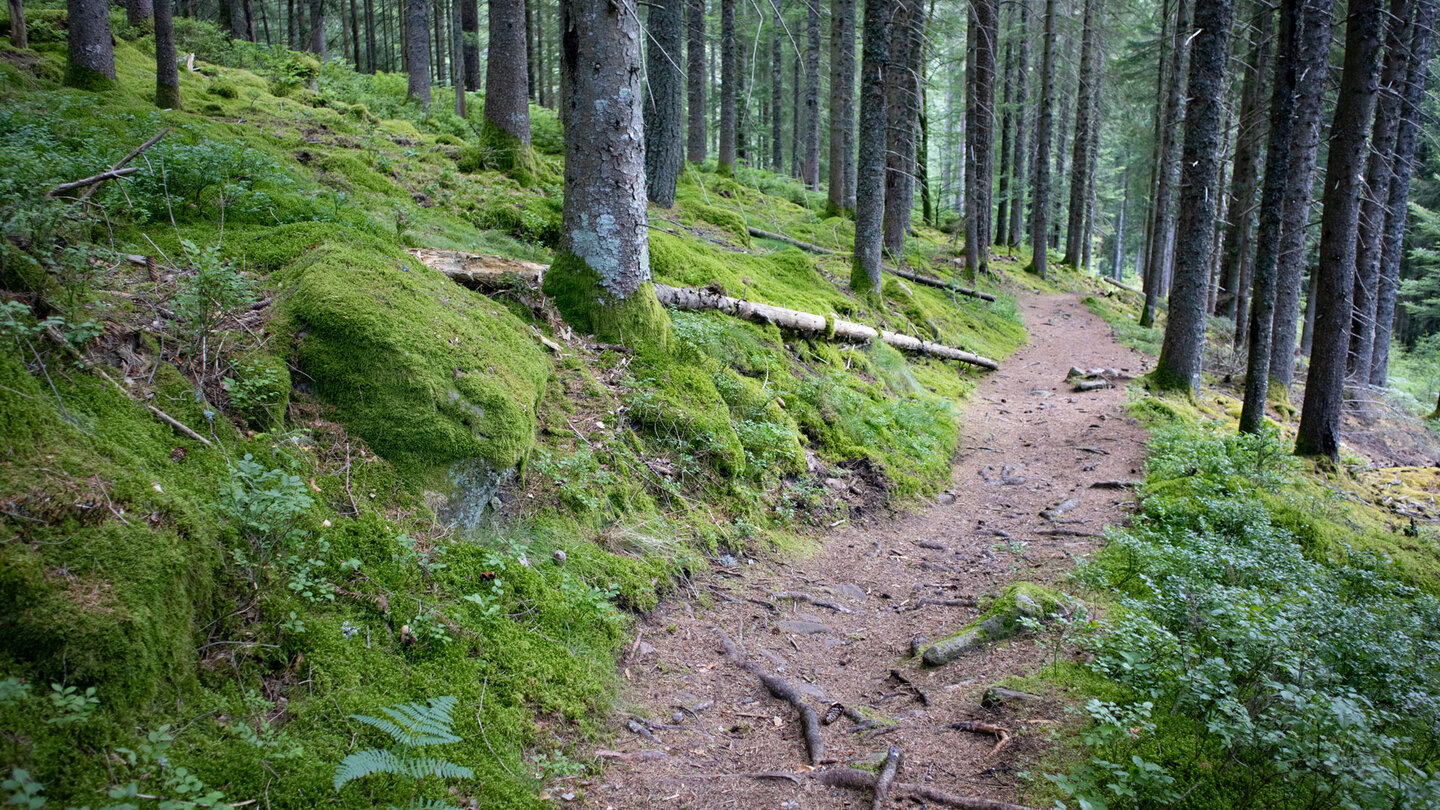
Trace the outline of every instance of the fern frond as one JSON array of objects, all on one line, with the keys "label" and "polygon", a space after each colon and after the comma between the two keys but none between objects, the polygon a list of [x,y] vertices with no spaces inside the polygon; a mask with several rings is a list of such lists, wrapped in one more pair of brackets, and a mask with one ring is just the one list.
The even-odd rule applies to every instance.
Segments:
[{"label": "fern frond", "polygon": [[401,765],[403,774],[417,780],[433,777],[442,778],[470,778],[474,775],[472,769],[441,759],[433,757],[416,757],[402,760]]},{"label": "fern frond", "polygon": [[400,774],[405,773],[406,761],[389,751],[380,749],[367,749],[347,755],[338,765],[333,779],[334,787],[337,791],[347,782],[377,773]]},{"label": "fern frond", "polygon": [[451,732],[453,721],[452,715],[457,702],[453,696],[443,696],[427,700],[427,706],[419,703],[409,703],[381,709],[391,720],[364,715],[351,715],[353,719],[385,732],[398,744],[409,747],[420,747],[459,742],[463,739]]}]

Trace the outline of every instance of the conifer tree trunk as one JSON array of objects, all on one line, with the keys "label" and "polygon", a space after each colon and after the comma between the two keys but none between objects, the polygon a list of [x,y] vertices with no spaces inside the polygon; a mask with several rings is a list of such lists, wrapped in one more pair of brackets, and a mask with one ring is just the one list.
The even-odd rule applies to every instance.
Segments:
[{"label": "conifer tree trunk", "polygon": [[1040,71],[1041,75],[1041,90],[1037,116],[1033,195],[1030,222],[1031,226],[1032,270],[1042,279],[1046,278],[1047,255],[1046,250],[1047,240],[1050,182],[1049,169],[1050,161],[1049,157],[1053,109],[1055,59],[1056,0],[1045,0],[1045,13]]},{"label": "conifer tree trunk", "polygon": [[654,0],[647,13],[647,25],[650,37],[646,49],[646,73],[650,87],[645,96],[645,165],[649,200],[664,208],[674,205],[678,177],[684,163],[684,147],[682,130],[684,79],[680,66],[685,20],[684,0]]},{"label": "conifer tree trunk", "polygon": [[1176,136],[1176,127],[1183,113],[1182,80],[1187,53],[1190,24],[1189,0],[1178,0],[1168,67],[1169,75],[1161,123],[1160,144],[1156,169],[1156,191],[1152,216],[1152,245],[1148,255],[1144,283],[1146,298],[1139,322],[1143,327],[1153,325],[1156,306],[1165,286],[1172,237],[1171,214],[1179,142]]},{"label": "conifer tree trunk", "polygon": [[772,172],[779,173],[783,172],[783,124],[784,120],[783,75],[783,59],[782,38],[784,34],[778,2],[772,10],[771,67],[771,92],[770,103],[771,113],[770,120],[771,130],[770,167]]},{"label": "conifer tree trunk", "polygon": [[827,215],[836,216],[845,211],[853,194],[854,136],[854,83],[855,0],[831,0],[829,124],[829,182],[827,202]]},{"label": "conifer tree trunk", "polygon": [[534,0],[524,0],[524,26],[526,34],[527,97],[531,102],[537,98],[536,79],[538,72],[536,42],[533,35],[534,29]]},{"label": "conifer tree trunk", "polygon": [[[918,141],[915,159],[915,183],[921,199],[922,213],[922,222],[932,227],[936,225],[930,190],[929,173],[929,129],[925,80],[921,69],[921,65],[917,64],[915,68],[918,77],[917,122]],[[924,42],[922,34],[922,43],[914,50],[913,59],[918,63],[923,59]]]},{"label": "conifer tree trunk", "polygon": [[1246,293],[1243,287],[1244,268],[1251,254],[1255,196],[1259,183],[1260,147],[1266,132],[1268,119],[1263,104],[1266,79],[1268,74],[1271,20],[1273,9],[1268,0],[1253,0],[1248,55],[1240,67],[1244,73],[1237,135],[1231,171],[1232,177],[1224,227],[1226,232],[1225,247],[1222,255],[1215,315],[1234,318],[1236,323],[1235,347],[1243,346],[1245,341],[1247,309],[1242,303]]},{"label": "conifer tree trunk", "polygon": [[[153,0],[126,0],[127,22],[133,26],[141,25],[153,16]],[[19,48],[27,47],[27,45],[15,44],[14,39],[16,20],[19,20],[19,26],[21,30],[21,40],[25,39],[23,12],[18,14],[16,10],[22,8],[22,0],[13,0],[10,4],[10,16],[12,28],[12,44]]]},{"label": "conifer tree trunk", "polygon": [[707,127],[708,112],[707,103],[707,79],[705,65],[706,36],[705,0],[687,0],[687,99],[688,103],[687,160],[695,164],[702,164],[706,161],[708,140]]},{"label": "conifer tree trunk", "polygon": [[820,66],[821,32],[819,0],[805,0],[807,9],[805,63],[805,95],[804,144],[805,154],[802,179],[808,189],[818,190],[820,167]]},{"label": "conifer tree trunk", "polygon": [[116,77],[108,5],[104,0],[67,0],[67,39],[68,55],[64,84],[84,90],[106,90],[114,87]]},{"label": "conifer tree trunk", "polygon": [[974,112],[971,121],[974,130],[967,132],[967,152],[972,153],[970,164],[973,168],[973,198],[967,201],[966,244],[966,268],[977,277],[990,271],[988,267],[994,171],[994,99],[998,30],[998,0],[968,0],[970,15],[969,36],[974,38],[973,62],[968,66],[973,76],[971,83],[974,96],[966,101]]},{"label": "conifer tree trunk", "polygon": [[478,0],[461,0],[461,23],[464,40],[465,88],[470,91],[479,91],[481,87],[481,63],[479,45],[479,11]]},{"label": "conifer tree trunk", "polygon": [[801,149],[801,138],[803,114],[801,100],[801,64],[802,58],[798,52],[792,60],[792,106],[791,152],[790,175],[798,180],[802,177],[803,159]]},{"label": "conifer tree trunk", "polygon": [[1023,220],[1026,180],[1026,169],[1030,154],[1027,147],[1027,90],[1029,67],[1029,0],[1017,0],[1019,18],[1018,35],[1019,39],[1014,99],[1015,132],[1013,145],[1011,193],[1008,244],[1013,248],[1019,247],[1023,240],[1024,229]]},{"label": "conifer tree trunk", "polygon": [[1187,92],[1188,96],[1181,170],[1178,227],[1176,237],[1176,261],[1163,346],[1151,379],[1160,389],[1198,393],[1205,336],[1208,292],[1213,253],[1216,200],[1218,193],[1226,67],[1233,0],[1205,0],[1196,4],[1194,19],[1194,37]]},{"label": "conifer tree trunk", "polygon": [[154,6],[153,13],[156,57],[156,107],[163,109],[181,109],[181,100],[178,79],[178,72],[173,25],[173,14],[171,0],[161,0]]},{"label": "conifer tree trunk", "polygon": [[1011,156],[1014,124],[1012,111],[1014,79],[1014,36],[1006,38],[1003,76],[1002,81],[1003,91],[1001,109],[1001,142],[998,172],[998,202],[996,208],[994,241],[995,245],[1003,245],[1008,231],[1008,217],[1010,206]]},{"label": "conifer tree trunk", "polygon": [[451,82],[455,95],[455,112],[458,117],[465,119],[468,113],[467,96],[465,86],[466,63],[463,28],[463,0],[451,0],[451,25],[452,65]]},{"label": "conifer tree trunk", "polygon": [[1092,98],[1096,70],[1096,8],[1100,0],[1084,0],[1081,51],[1076,99],[1074,133],[1072,145],[1071,175],[1064,261],[1073,267],[1079,267],[1082,260],[1084,238],[1086,230],[1086,208],[1088,200],[1088,182],[1094,123],[1091,117],[1093,110]]},{"label": "conifer tree trunk", "polygon": [[718,161],[717,171],[723,176],[733,176],[737,157],[737,109],[738,81],[735,6],[736,0],[721,0],[721,69]]},{"label": "conifer tree trunk", "polygon": [[28,31],[24,15],[23,0],[7,0],[10,20],[10,41],[12,46],[17,49],[28,49]]},{"label": "conifer tree trunk", "polygon": [[1389,352],[1394,324],[1395,308],[1411,177],[1413,170],[1422,102],[1432,45],[1437,6],[1436,0],[1418,0],[1415,20],[1412,28],[1405,82],[1401,94],[1401,109],[1395,144],[1393,176],[1388,190],[1386,219],[1382,240],[1381,266],[1375,326],[1375,336],[1369,380],[1370,385],[1378,387],[1387,384]]},{"label": "conifer tree trunk", "polygon": [[914,16],[921,0],[894,0],[894,11],[890,18],[889,59],[886,66],[886,164],[883,227],[884,249],[897,264],[904,264],[903,247],[913,205],[913,178],[910,160],[914,153],[914,132],[909,111],[913,108],[915,84],[909,69],[909,49],[916,42],[911,33]]},{"label": "conifer tree trunk", "polygon": [[1276,280],[1283,212],[1283,199],[1291,182],[1289,157],[1293,142],[1295,95],[1300,59],[1297,49],[1300,32],[1302,0],[1281,0],[1269,117],[1266,164],[1255,242],[1256,249],[1252,273],[1252,289],[1246,376],[1239,430],[1256,435],[1262,430],[1268,393],[1270,352],[1272,347]]},{"label": "conifer tree trunk", "polygon": [[[310,30],[309,45],[309,50],[316,55],[322,63],[326,61],[326,49],[327,45],[325,29],[324,0],[310,0],[309,5]],[[422,39],[428,40],[428,24],[425,28],[419,29],[419,33]],[[428,23],[428,1],[426,22]]]},{"label": "conifer tree trunk", "polygon": [[1369,386],[1375,336],[1382,244],[1398,128],[1401,98],[1408,68],[1407,47],[1411,40],[1409,28],[1415,7],[1410,0],[1392,0],[1387,28],[1385,53],[1379,92],[1377,97],[1358,224],[1353,308],[1347,368],[1350,379],[1362,386]]},{"label": "conifer tree trunk", "polygon": [[1300,38],[1297,49],[1298,59],[1289,176],[1283,202],[1281,234],[1276,280],[1276,301],[1273,329],[1273,340],[1269,369],[1271,384],[1287,394],[1293,378],[1301,288],[1305,269],[1305,243],[1310,214],[1313,182],[1322,123],[1321,114],[1329,73],[1329,56],[1333,19],[1333,0],[1303,0]]},{"label": "conifer tree trunk", "polygon": [[[374,13],[374,0],[364,0],[363,9],[365,28],[365,57],[363,70],[368,73],[373,74],[377,71],[377,56],[376,25]],[[475,0],[461,0],[462,10],[467,3],[471,3]]]},{"label": "conifer tree trunk", "polygon": [[890,0],[864,0],[861,71],[860,76],[860,110],[856,188],[856,210],[851,289],[859,293],[878,292],[881,284],[882,226],[885,198],[887,112],[886,107],[886,71],[889,60],[889,38],[888,22],[892,7]]},{"label": "conifer tree trunk", "polygon": [[[539,106],[546,107],[550,106],[549,91],[549,76],[544,19],[544,6],[541,0],[537,1],[533,33],[536,45],[536,72],[532,78],[536,85],[536,99]],[[684,71],[680,66],[683,62],[683,33],[671,57],[678,71]],[[680,26],[683,32],[685,10],[681,9],[678,13]],[[683,73],[680,81],[683,83]],[[681,91],[683,100],[683,86]],[[683,102],[681,115],[683,116]]]},{"label": "conifer tree trunk", "polygon": [[482,136],[486,166],[502,171],[517,171],[525,178],[531,170],[529,106],[528,101],[529,84],[526,53],[528,38],[525,28],[525,13],[524,0],[489,0],[488,45],[485,85],[484,120]]},{"label": "conifer tree trunk", "polygon": [[565,136],[564,187],[561,243],[542,285],[563,317],[578,330],[595,335],[598,339],[663,350],[668,342],[668,320],[655,297],[650,279],[643,148],[641,34],[637,0],[561,0],[561,95]]},{"label": "conifer tree trunk", "polygon": [[406,0],[405,52],[408,72],[408,98],[427,108],[431,101],[431,87],[428,28],[429,0]]},{"label": "conifer tree trunk", "polygon": [[1329,140],[1318,262],[1314,275],[1315,326],[1303,405],[1296,441],[1296,453],[1337,459],[1353,295],[1357,229],[1365,163],[1367,138],[1375,106],[1385,7],[1382,0],[1352,0],[1348,10],[1344,67]]}]

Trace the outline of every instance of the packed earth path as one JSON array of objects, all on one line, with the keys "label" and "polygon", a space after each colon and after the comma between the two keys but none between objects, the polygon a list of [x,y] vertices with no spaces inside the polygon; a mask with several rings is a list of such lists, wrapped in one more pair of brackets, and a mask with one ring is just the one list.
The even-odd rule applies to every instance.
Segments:
[{"label": "packed earth path", "polygon": [[[1018,802],[1017,772],[1032,768],[1048,744],[1046,727],[1065,718],[1062,702],[1053,698],[986,708],[981,701],[987,688],[1012,675],[1032,675],[1041,668],[1045,653],[1024,635],[974,650],[943,666],[925,669],[911,651],[913,638],[945,639],[980,614],[969,601],[1021,581],[1062,589],[1076,560],[1097,548],[1105,526],[1124,523],[1131,508],[1142,464],[1145,434],[1125,412],[1125,384],[1080,393],[1065,381],[1069,368],[1107,368],[1138,377],[1147,358],[1115,343],[1106,324],[1071,295],[1021,297],[1019,304],[1031,340],[980,383],[969,402],[950,489],[933,502],[906,513],[870,513],[827,534],[815,552],[794,560],[739,560],[690,591],[667,600],[640,621],[638,637],[620,664],[629,687],[616,718],[615,749],[597,752],[607,766],[583,788],[583,805],[593,808],[833,808],[870,806],[871,792],[821,785],[813,774],[797,710],[769,693],[753,670],[786,680],[822,717],[835,702],[882,722],[863,732],[846,716],[820,728],[827,763],[878,763],[893,745],[904,755],[898,781],[1001,802]],[[998,751],[995,734],[949,727],[966,721],[999,726],[1014,734]],[[752,666],[748,672],[725,655],[716,628],[722,629]]]}]

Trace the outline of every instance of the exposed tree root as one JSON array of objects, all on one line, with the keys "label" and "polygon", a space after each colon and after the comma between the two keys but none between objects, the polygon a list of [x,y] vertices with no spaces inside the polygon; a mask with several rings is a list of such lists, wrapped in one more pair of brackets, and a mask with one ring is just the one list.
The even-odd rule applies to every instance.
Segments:
[{"label": "exposed tree root", "polygon": [[760,680],[772,696],[790,703],[799,712],[801,726],[811,765],[818,765],[824,760],[824,744],[820,732],[820,719],[818,713],[804,701],[803,696],[785,680],[765,672],[756,664],[747,660],[738,650],[726,632],[718,627],[712,627],[728,659],[736,666],[749,672]]},{"label": "exposed tree root", "polygon": [[898,670],[892,668],[889,672],[889,677],[912,690],[922,704],[928,706],[931,702],[928,695],[914,683]]},{"label": "exposed tree root", "polygon": [[[896,782],[891,785],[891,794],[898,797],[964,810],[1033,810],[1026,806],[978,797],[962,796],[922,785]],[[828,786],[873,791],[876,785],[877,777],[867,772],[847,767],[840,767],[821,772],[818,778],[821,783]]]},{"label": "exposed tree root", "polygon": [[819,599],[804,592],[790,591],[784,591],[773,594],[775,599],[789,599],[806,602],[815,606],[832,610],[841,613],[854,613],[854,611],[830,600]]},{"label": "exposed tree root", "polygon": [[895,746],[890,746],[882,767],[876,779],[874,789],[874,799],[871,810],[881,810],[900,768],[902,757],[900,749]]},{"label": "exposed tree root", "polygon": [[1011,731],[1000,726],[981,722],[960,722],[951,724],[945,728],[983,734],[991,734],[997,736],[997,742],[986,757],[992,757],[1011,741]]}]

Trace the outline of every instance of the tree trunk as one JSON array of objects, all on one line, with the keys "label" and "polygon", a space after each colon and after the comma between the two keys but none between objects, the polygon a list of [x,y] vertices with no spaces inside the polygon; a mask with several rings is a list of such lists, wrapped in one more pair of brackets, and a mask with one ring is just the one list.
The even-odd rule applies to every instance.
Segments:
[{"label": "tree trunk", "polygon": [[936,226],[930,190],[929,173],[929,121],[927,107],[925,77],[921,72],[924,44],[924,40],[914,54],[916,65],[918,95],[917,104],[917,125],[918,141],[915,159],[915,184],[921,199],[922,220],[927,226]]},{"label": "tree trunk", "polygon": [[1150,171],[1143,229],[1141,250],[1137,251],[1137,274],[1143,287],[1149,287],[1149,260],[1156,247],[1155,218],[1154,200],[1157,195],[1164,135],[1164,104],[1169,55],[1167,50],[1170,39],[1170,29],[1171,11],[1170,0],[1162,0],[1161,17],[1161,30],[1158,42],[1160,50],[1158,59],[1152,116],[1153,124],[1151,157],[1148,165]]},{"label": "tree trunk", "polygon": [[160,0],[153,10],[156,68],[156,107],[163,109],[180,109],[181,105],[176,54],[171,0]]},{"label": "tree trunk", "polygon": [[864,0],[862,55],[860,77],[860,111],[856,189],[856,213],[851,288],[859,293],[878,292],[881,284],[882,225],[885,202],[887,112],[886,107],[886,67],[889,60],[889,38],[888,23],[892,7],[890,0]]},{"label": "tree trunk", "polygon": [[1027,135],[1027,92],[1029,65],[1029,0],[1017,0],[1019,8],[1019,38],[1014,103],[1015,130],[1012,161],[1011,202],[1008,243],[1013,248],[1017,248],[1022,244],[1024,231],[1023,218],[1026,182],[1026,167],[1028,162]]},{"label": "tree trunk", "polygon": [[683,122],[684,77],[679,65],[684,36],[685,15],[684,0],[654,0],[647,13],[647,25],[650,35],[646,52],[646,73],[650,87],[645,96],[645,167],[649,200],[664,209],[674,205],[678,177],[684,163]]},{"label": "tree trunk", "polygon": [[432,18],[434,38],[432,46],[433,63],[432,68],[432,76],[436,85],[443,86],[447,75],[446,62],[446,45],[447,39],[444,35],[443,28],[447,14],[443,6],[444,0],[432,0],[433,13]]},{"label": "tree trunk", "polygon": [[1276,302],[1273,330],[1273,342],[1269,368],[1271,384],[1287,393],[1293,377],[1301,288],[1304,275],[1306,232],[1309,222],[1313,182],[1321,128],[1321,115],[1329,74],[1329,56],[1333,19],[1333,0],[1304,0],[1298,54],[1295,106],[1287,190],[1283,201],[1281,238],[1276,275]]},{"label": "tree trunk", "polygon": [[467,91],[479,91],[481,87],[481,63],[479,45],[479,11],[478,0],[461,0],[461,24],[464,41],[465,87]]},{"label": "tree trunk", "polygon": [[103,0],[67,0],[67,26],[68,58],[65,76],[65,85],[85,90],[106,90],[114,88],[116,76],[108,4]]},{"label": "tree trunk", "polygon": [[1008,231],[1008,216],[1010,208],[1011,182],[1011,157],[1014,131],[1013,112],[1014,66],[1014,35],[1006,39],[1002,83],[1003,91],[1001,109],[1001,142],[998,171],[998,199],[995,215],[994,245],[1003,245]]},{"label": "tree trunk", "polygon": [[1096,11],[1099,0],[1084,0],[1081,52],[1076,98],[1074,136],[1072,144],[1071,175],[1064,261],[1073,267],[1080,267],[1084,250],[1083,242],[1086,231],[1086,208],[1088,197],[1090,156],[1096,123],[1092,121],[1094,87],[1097,69],[1096,26]]},{"label": "tree trunk", "polygon": [[8,8],[10,20],[10,41],[12,46],[17,49],[28,49],[28,32],[24,15],[23,0],[8,0]]},{"label": "tree trunk", "polygon": [[1369,384],[1375,336],[1382,244],[1397,135],[1401,98],[1408,68],[1407,47],[1411,40],[1409,28],[1414,7],[1410,0],[1392,0],[1387,28],[1385,57],[1379,94],[1377,98],[1358,224],[1353,308],[1347,368],[1350,379],[1363,387]]},{"label": "tree trunk", "polygon": [[[544,3],[537,0],[534,28],[532,30],[536,48],[536,64],[532,80],[536,87],[536,102],[543,107],[548,107],[550,103],[549,96],[549,77],[545,36],[544,13]],[[679,26],[682,32],[670,57],[674,65],[674,70],[681,73],[681,87],[682,103],[679,115],[683,118],[683,70],[680,66],[683,61],[683,30],[685,23],[685,11],[682,7],[678,12]],[[683,4],[686,0],[678,0]]]},{"label": "tree trunk", "polygon": [[717,170],[723,176],[733,176],[737,154],[737,101],[738,87],[735,0],[721,0],[721,65],[719,137]]},{"label": "tree trunk", "polygon": [[1266,168],[1255,241],[1256,249],[1252,272],[1252,291],[1246,376],[1239,430],[1257,435],[1262,429],[1268,393],[1270,355],[1272,347],[1276,281],[1284,198],[1291,182],[1289,153],[1293,145],[1295,90],[1298,79],[1301,0],[1281,0],[1270,109]]},{"label": "tree trunk", "polygon": [[[324,6],[324,0],[310,0],[309,5],[310,29],[309,50],[318,56],[320,61],[324,63],[326,59],[326,45]],[[428,40],[428,26],[419,31],[422,40]]]},{"label": "tree trunk", "polygon": [[564,318],[576,328],[602,340],[664,349],[668,339],[668,320],[655,297],[650,281],[643,146],[641,36],[637,0],[561,0],[561,90],[565,138],[563,232],[556,258],[545,278],[544,289]]},{"label": "tree trunk", "polygon": [[915,150],[910,111],[914,106],[915,83],[909,69],[909,49],[917,42],[912,32],[914,17],[921,0],[895,0],[893,13],[890,18],[890,38],[889,59],[886,66],[886,165],[883,228],[884,249],[896,264],[905,264],[903,248],[913,206],[913,177],[910,164]]},{"label": "tree trunk", "polygon": [[797,52],[792,61],[792,105],[791,152],[790,173],[793,178],[798,180],[802,177],[803,160],[801,148],[801,138],[803,114],[802,107],[801,55]]},{"label": "tree trunk", "polygon": [[778,2],[772,11],[771,54],[770,137],[770,167],[772,172],[778,174],[783,172],[783,126],[784,120],[783,69],[784,65],[783,58],[782,38],[784,33]]},{"label": "tree trunk", "polygon": [[687,0],[687,85],[688,107],[687,158],[689,162],[699,165],[704,163],[707,157],[707,79],[705,67],[705,39],[706,33],[705,10],[705,0]]},{"label": "tree trunk", "polygon": [[[153,17],[153,0],[127,0],[125,4],[127,13],[127,22],[133,26],[139,26]],[[12,43],[18,48],[29,47],[24,44],[16,44],[14,40],[16,20],[20,20],[19,24],[21,40],[25,40],[25,29],[23,17],[23,13],[17,14],[16,10],[22,7],[22,0],[13,0],[10,6],[12,31]]]},{"label": "tree trunk", "polygon": [[1218,193],[1225,80],[1233,0],[1207,0],[1196,4],[1192,55],[1189,73],[1176,248],[1176,263],[1163,345],[1152,379],[1160,389],[1199,394],[1205,334],[1208,291],[1213,252],[1216,200]]},{"label": "tree trunk", "polygon": [[1171,47],[1169,79],[1161,125],[1161,144],[1158,154],[1156,192],[1153,213],[1153,238],[1144,280],[1146,298],[1139,322],[1141,326],[1153,326],[1156,306],[1166,284],[1171,236],[1171,213],[1179,142],[1175,131],[1183,113],[1182,80],[1189,42],[1190,20],[1190,0],[1178,0]]},{"label": "tree trunk", "polygon": [[1319,252],[1313,297],[1316,302],[1314,336],[1302,412],[1296,440],[1297,455],[1321,455],[1337,460],[1352,305],[1356,250],[1356,237],[1365,163],[1366,140],[1375,106],[1385,8],[1382,0],[1352,0],[1348,9],[1345,60],[1329,141]]},{"label": "tree trunk", "polygon": [[1241,66],[1244,72],[1238,128],[1231,173],[1232,179],[1224,228],[1227,233],[1219,277],[1219,287],[1214,315],[1236,318],[1235,347],[1243,346],[1248,315],[1240,305],[1245,293],[1243,283],[1244,267],[1251,253],[1252,227],[1255,217],[1254,206],[1259,170],[1260,146],[1266,131],[1266,117],[1263,102],[1269,56],[1271,20],[1274,9],[1267,0],[1253,0],[1249,54]]},{"label": "tree trunk", "polygon": [[830,61],[831,73],[829,103],[829,184],[827,202],[827,216],[839,216],[850,206],[849,201],[853,193],[854,129],[854,105],[855,65],[854,52],[855,30],[855,0],[831,0]]},{"label": "tree trunk", "polygon": [[807,9],[807,41],[805,53],[805,68],[806,72],[805,89],[804,146],[805,154],[802,179],[808,189],[815,190],[819,189],[820,153],[820,64],[821,34],[819,0],[805,0]]},{"label": "tree trunk", "polygon": [[467,118],[467,93],[465,89],[466,60],[465,55],[463,27],[463,0],[452,0],[451,18],[452,66],[451,80],[455,95],[455,114],[462,119]]},{"label": "tree trunk", "polygon": [[1046,250],[1047,240],[1050,182],[1050,148],[1053,108],[1055,59],[1056,0],[1045,0],[1045,14],[1041,66],[1041,91],[1037,117],[1034,184],[1030,222],[1031,226],[1032,266],[1035,273],[1042,279],[1046,278],[1047,255]]},{"label": "tree trunk", "polygon": [[1369,384],[1378,387],[1387,384],[1389,357],[1405,226],[1408,210],[1408,198],[1420,121],[1420,106],[1423,99],[1437,8],[1436,0],[1419,0],[1410,43],[1410,54],[1401,101],[1401,109],[1395,144],[1393,175],[1388,192],[1386,221],[1382,241],[1381,268]]},{"label": "tree trunk", "polygon": [[[377,71],[376,23],[374,13],[374,0],[364,0],[363,4],[364,34],[364,60],[360,68],[365,72],[373,74]],[[459,0],[463,9],[465,5],[474,0]]]},{"label": "tree trunk", "polygon": [[528,100],[535,101],[537,97],[536,79],[538,71],[536,42],[534,36],[534,0],[524,0],[524,25],[526,36],[527,95]]},{"label": "tree trunk", "polygon": [[1115,239],[1115,256],[1113,274],[1114,280],[1118,282],[1123,280],[1126,230],[1125,231],[1127,210],[1130,203],[1130,188],[1129,175],[1130,167],[1127,159],[1125,164],[1121,183],[1123,191],[1122,201],[1118,212]]},{"label": "tree trunk", "polygon": [[427,108],[431,101],[431,86],[428,30],[429,0],[406,0],[406,35],[405,50],[408,73],[408,98]]},{"label": "tree trunk", "polygon": [[489,0],[488,45],[485,85],[484,122],[481,135],[485,150],[484,157],[487,166],[502,171],[513,171],[525,175],[530,171],[530,130],[528,96],[529,85],[526,53],[528,37],[525,28],[524,0]]},{"label": "tree trunk", "polygon": [[969,36],[974,39],[973,62],[968,67],[972,75],[973,96],[966,105],[973,108],[972,130],[967,133],[967,149],[973,174],[970,186],[973,191],[973,199],[967,200],[966,249],[966,267],[976,277],[989,272],[988,260],[991,223],[994,153],[994,99],[998,30],[998,0],[968,0],[970,15]]}]

